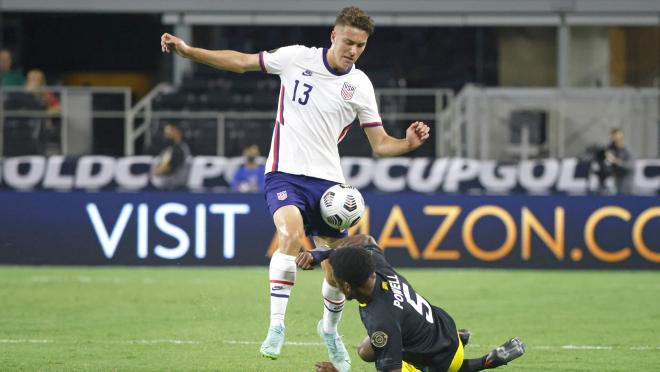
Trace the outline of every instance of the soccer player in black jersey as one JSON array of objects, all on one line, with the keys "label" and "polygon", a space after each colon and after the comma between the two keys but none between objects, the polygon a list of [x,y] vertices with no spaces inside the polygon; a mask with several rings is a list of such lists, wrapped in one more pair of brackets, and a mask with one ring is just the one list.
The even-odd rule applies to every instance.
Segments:
[{"label": "soccer player in black jersey", "polygon": [[[391,267],[373,238],[367,235],[357,235],[336,241],[331,247],[323,247],[307,252],[301,252],[295,262],[301,269],[311,269],[322,261],[328,258],[336,282],[348,300],[355,299],[360,303],[360,316],[369,336],[358,346],[358,355],[367,362],[374,362],[378,371],[431,371],[470,372],[499,367],[521,356],[524,352],[524,344],[517,338],[512,339],[480,358],[464,359],[464,345],[470,337],[466,330],[460,335],[451,316],[443,310],[430,304],[420,295],[416,293],[408,281]],[[316,363],[316,371],[335,371],[334,366],[328,362]]]}]

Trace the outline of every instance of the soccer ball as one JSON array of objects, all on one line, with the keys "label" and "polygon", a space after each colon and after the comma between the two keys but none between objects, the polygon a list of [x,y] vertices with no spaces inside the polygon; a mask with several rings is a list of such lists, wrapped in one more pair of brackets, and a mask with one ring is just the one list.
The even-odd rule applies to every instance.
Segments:
[{"label": "soccer ball", "polygon": [[320,206],[321,214],[325,222],[330,226],[341,231],[353,226],[358,223],[365,209],[365,205],[364,200],[360,192],[355,188],[346,184],[338,184],[331,187],[325,191],[320,201]]}]

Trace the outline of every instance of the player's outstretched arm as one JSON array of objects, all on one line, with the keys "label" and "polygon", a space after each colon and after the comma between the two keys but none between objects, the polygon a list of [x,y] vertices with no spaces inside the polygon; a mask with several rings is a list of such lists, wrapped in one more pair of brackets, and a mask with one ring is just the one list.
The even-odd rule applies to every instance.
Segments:
[{"label": "player's outstretched arm", "polygon": [[310,270],[317,266],[329,256],[331,250],[347,247],[363,247],[369,245],[376,245],[375,239],[369,235],[358,234],[356,235],[340,239],[325,247],[319,247],[311,251],[301,251],[296,258],[295,262],[299,268],[306,270]]},{"label": "player's outstretched arm", "polygon": [[406,131],[406,137],[402,139],[398,139],[390,136],[386,133],[382,126],[377,126],[364,129],[368,139],[370,144],[375,154],[382,157],[391,156],[398,156],[414,150],[422,145],[429,137],[430,128],[423,122],[416,121],[409,126]]},{"label": "player's outstretched arm", "polygon": [[190,59],[194,61],[208,65],[221,70],[243,73],[249,71],[260,71],[259,54],[248,54],[230,50],[219,50],[215,51],[192,47],[188,45],[181,39],[168,33],[164,33],[161,37],[161,50],[166,53],[174,52],[182,57]]}]

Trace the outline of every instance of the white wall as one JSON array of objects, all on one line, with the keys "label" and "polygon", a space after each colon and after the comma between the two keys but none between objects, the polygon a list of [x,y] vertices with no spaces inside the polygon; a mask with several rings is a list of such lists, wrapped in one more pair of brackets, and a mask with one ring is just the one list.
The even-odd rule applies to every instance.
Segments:
[{"label": "white wall", "polygon": [[610,56],[609,35],[607,27],[571,27],[570,55],[570,61],[568,69],[569,86],[574,87],[588,87],[609,86],[609,68]]}]

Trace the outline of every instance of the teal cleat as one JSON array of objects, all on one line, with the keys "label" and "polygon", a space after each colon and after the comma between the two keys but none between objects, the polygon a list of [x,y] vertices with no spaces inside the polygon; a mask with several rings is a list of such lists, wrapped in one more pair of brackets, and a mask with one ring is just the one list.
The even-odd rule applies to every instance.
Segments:
[{"label": "teal cleat", "polygon": [[350,358],[341,338],[337,333],[326,333],[323,331],[322,320],[317,324],[317,331],[319,335],[324,341],[327,347],[330,360],[335,368],[340,372],[350,372],[351,364]]},{"label": "teal cleat", "polygon": [[281,349],[283,345],[285,336],[285,328],[282,324],[282,326],[273,326],[269,327],[268,334],[266,338],[262,344],[260,348],[260,353],[265,357],[272,359],[277,359],[281,353]]}]

